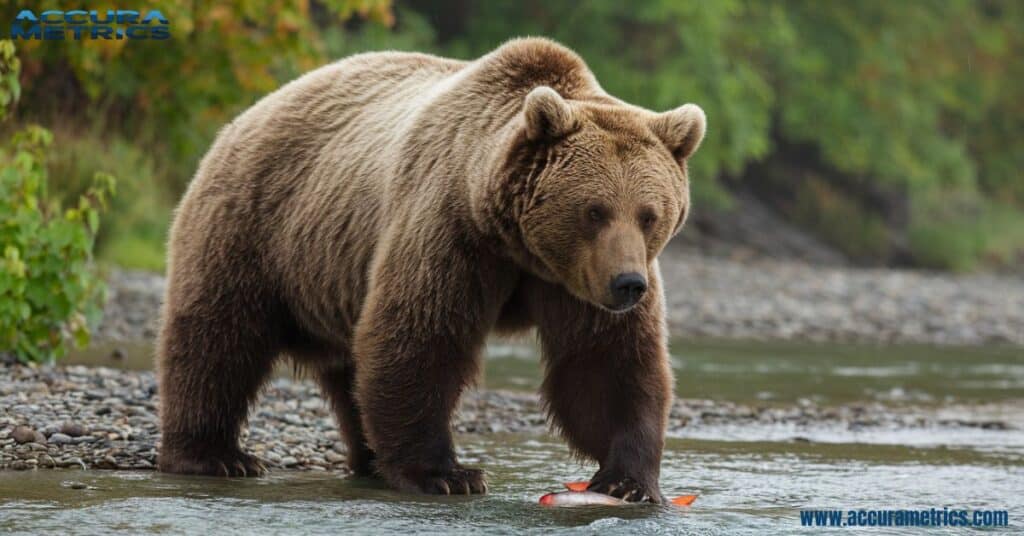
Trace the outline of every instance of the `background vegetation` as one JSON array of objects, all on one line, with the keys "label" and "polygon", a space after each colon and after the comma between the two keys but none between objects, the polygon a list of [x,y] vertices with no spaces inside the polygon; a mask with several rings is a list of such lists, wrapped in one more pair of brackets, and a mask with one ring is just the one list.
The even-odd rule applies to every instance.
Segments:
[{"label": "background vegetation", "polygon": [[[704,147],[691,164],[698,209],[729,207],[733,191],[748,190],[786,217],[865,264],[901,264],[955,270],[1019,267],[1024,256],[1024,85],[1012,81],[1024,79],[1024,4],[1015,1],[977,0],[858,1],[854,2],[720,0],[568,1],[467,2],[463,0],[238,0],[223,2],[168,0],[155,4],[171,21],[172,40],[149,42],[18,42],[24,92],[15,122],[38,122],[54,130],[56,150],[48,162],[53,193],[72,200],[87,190],[96,171],[108,171],[122,179],[108,222],[97,236],[100,257],[127,266],[161,269],[168,216],[218,127],[261,96],[304,71],[353,52],[378,49],[414,49],[465,58],[477,57],[510,37],[530,34],[554,37],[583,55],[609,93],[656,110],[696,101],[708,112],[710,128]],[[0,8],[0,21],[13,21],[17,7]],[[46,0],[38,7],[58,7],[59,2]]]}]

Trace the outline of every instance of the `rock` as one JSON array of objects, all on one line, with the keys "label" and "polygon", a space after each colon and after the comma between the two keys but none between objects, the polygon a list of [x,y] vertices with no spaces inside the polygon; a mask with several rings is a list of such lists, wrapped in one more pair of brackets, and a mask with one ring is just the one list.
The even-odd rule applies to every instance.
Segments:
[{"label": "rock", "polygon": [[72,441],[72,437],[66,434],[60,432],[52,434],[49,438],[49,442],[53,444],[58,445],[70,444]]},{"label": "rock", "polygon": [[84,426],[80,424],[72,422],[66,422],[61,425],[59,432],[73,438],[77,438],[86,435],[88,432]]},{"label": "rock", "polygon": [[291,467],[299,464],[298,460],[295,457],[291,456],[284,456],[280,461],[280,465],[287,467]]},{"label": "rock", "polygon": [[324,407],[324,403],[322,400],[315,398],[311,398],[301,402],[300,407],[307,410],[316,410]]},{"label": "rock", "polygon": [[333,464],[339,464],[345,462],[346,458],[344,455],[340,454],[333,450],[329,450],[324,453],[324,458],[329,462]]},{"label": "rock", "polygon": [[86,466],[81,458],[76,456],[76,457],[67,458],[67,459],[62,458],[58,463],[58,466],[63,467],[80,467],[85,470]]},{"label": "rock", "polygon": [[33,443],[46,444],[46,437],[41,433],[27,426],[17,426],[10,436],[19,444]]}]

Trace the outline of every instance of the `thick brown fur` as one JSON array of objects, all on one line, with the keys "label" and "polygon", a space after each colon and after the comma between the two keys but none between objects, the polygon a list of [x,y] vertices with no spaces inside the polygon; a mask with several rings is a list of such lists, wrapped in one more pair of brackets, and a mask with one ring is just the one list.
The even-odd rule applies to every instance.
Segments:
[{"label": "thick brown fur", "polygon": [[[256,394],[280,356],[289,356],[318,379],[345,435],[351,468],[358,474],[378,474],[398,489],[431,493],[483,493],[487,487],[482,471],[461,466],[454,453],[449,421],[463,388],[474,379],[486,335],[537,327],[547,368],[543,394],[552,419],[576,453],[601,464],[591,488],[636,500],[661,500],[658,477],[665,423],[672,392],[657,255],[683,222],[689,205],[686,161],[703,138],[705,118],[694,104],[658,115],[606,95],[578,55],[546,39],[519,39],[471,63],[406,52],[357,55],[312,72],[269,95],[225,127],[203,161],[177,211],[170,238],[169,279],[158,350],[162,436],[159,469],[174,473],[260,475],[263,466],[239,447],[239,433]],[[633,277],[629,292],[616,285],[623,273]]]}]

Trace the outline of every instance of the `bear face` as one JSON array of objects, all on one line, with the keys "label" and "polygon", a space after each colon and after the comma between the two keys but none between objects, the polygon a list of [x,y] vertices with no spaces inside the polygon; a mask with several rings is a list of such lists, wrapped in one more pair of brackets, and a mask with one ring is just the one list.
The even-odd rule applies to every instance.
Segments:
[{"label": "bear face", "polygon": [[555,90],[541,86],[530,92],[524,102],[525,135],[544,161],[531,186],[518,219],[523,245],[540,266],[541,276],[561,284],[577,297],[613,312],[630,310],[646,291],[651,264],[668,241],[681,228],[689,208],[689,189],[685,161],[698,147],[705,130],[705,116],[698,106],[688,105],[659,115],[615,101],[597,102],[564,100]]}]

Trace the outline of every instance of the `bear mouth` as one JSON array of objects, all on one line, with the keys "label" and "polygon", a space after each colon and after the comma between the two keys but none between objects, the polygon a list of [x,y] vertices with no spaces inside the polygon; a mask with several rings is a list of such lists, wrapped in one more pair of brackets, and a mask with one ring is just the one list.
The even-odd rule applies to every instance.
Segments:
[{"label": "bear mouth", "polygon": [[623,314],[628,312],[633,309],[637,306],[639,302],[636,303],[617,305],[598,304],[601,309],[605,310],[614,314]]}]

